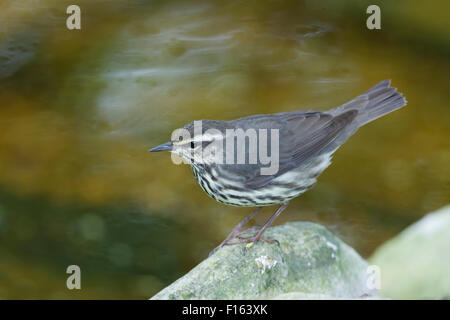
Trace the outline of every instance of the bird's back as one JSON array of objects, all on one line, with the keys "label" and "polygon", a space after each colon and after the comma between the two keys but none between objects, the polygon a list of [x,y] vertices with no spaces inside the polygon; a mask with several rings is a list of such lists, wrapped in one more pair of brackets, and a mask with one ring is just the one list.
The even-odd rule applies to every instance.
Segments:
[{"label": "bird's back", "polygon": [[[278,169],[276,173],[267,175],[261,174],[262,163],[250,164],[219,164],[211,166],[193,165],[193,171],[200,185],[207,193],[218,201],[233,205],[246,206],[259,206],[276,204],[286,202],[306,191],[316,182],[316,178],[329,166],[332,154],[361,126],[405,105],[407,100],[390,85],[390,80],[384,80],[366,92],[343,105],[325,112],[311,111],[297,111],[256,115],[223,122],[223,127],[244,130],[252,129],[258,131],[262,129],[278,131]],[[267,150],[272,150],[271,140],[267,137]],[[246,148],[246,158],[248,158],[248,148]]]}]

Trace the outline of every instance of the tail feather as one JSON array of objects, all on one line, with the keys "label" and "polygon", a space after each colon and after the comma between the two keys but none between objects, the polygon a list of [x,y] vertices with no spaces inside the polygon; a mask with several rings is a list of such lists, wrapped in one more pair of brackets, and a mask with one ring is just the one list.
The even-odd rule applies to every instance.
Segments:
[{"label": "tail feather", "polygon": [[341,106],[332,110],[332,114],[338,114],[353,109],[358,110],[358,115],[355,120],[359,127],[378,118],[396,110],[406,105],[407,101],[399,91],[398,93],[396,88],[390,86],[390,80],[384,80],[373,87],[361,95]]}]

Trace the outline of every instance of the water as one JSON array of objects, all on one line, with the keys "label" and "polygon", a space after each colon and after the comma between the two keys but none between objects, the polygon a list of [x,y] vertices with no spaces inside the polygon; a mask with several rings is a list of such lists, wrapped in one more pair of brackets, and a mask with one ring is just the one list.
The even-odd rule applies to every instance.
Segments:
[{"label": "water", "polygon": [[[450,6],[443,0],[440,6],[402,1],[382,1],[382,31],[369,31],[365,27],[367,1],[320,1],[244,2],[158,1],[78,1],[82,11],[82,31],[68,31],[65,27],[65,5],[58,1],[5,1],[0,4],[0,169],[0,298],[148,298],[201,261],[250,210],[245,208],[228,207],[212,200],[197,186],[189,167],[172,165],[168,154],[148,154],[146,149],[169,140],[172,130],[194,119],[231,119],[253,114],[305,109],[325,110],[344,103],[382,80],[390,78],[409,101],[407,107],[365,126],[336,153],[331,167],[326,170],[315,187],[291,203],[276,223],[299,220],[312,221],[325,225],[366,257],[379,245],[427,213],[448,203],[450,198],[450,114],[448,110],[450,73],[448,19],[441,14]],[[82,291],[70,291],[65,288],[66,269],[69,264],[78,264],[82,271]],[[269,207],[255,221],[261,224],[275,208]]]}]

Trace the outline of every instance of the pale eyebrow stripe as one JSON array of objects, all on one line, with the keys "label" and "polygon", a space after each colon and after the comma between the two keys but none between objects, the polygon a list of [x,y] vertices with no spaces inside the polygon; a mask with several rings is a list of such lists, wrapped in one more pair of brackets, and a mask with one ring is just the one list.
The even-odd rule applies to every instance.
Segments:
[{"label": "pale eyebrow stripe", "polygon": [[176,146],[183,145],[189,143],[193,141],[192,137],[191,139],[188,139],[179,141],[175,141],[171,142],[174,144],[172,145],[178,145]]},{"label": "pale eyebrow stripe", "polygon": [[224,139],[224,136],[222,135],[210,135],[206,134],[208,135],[204,135],[188,139],[186,139],[179,141],[173,141],[172,143],[175,145],[183,145],[192,142],[207,141],[211,141],[215,139],[217,140],[220,139]]}]

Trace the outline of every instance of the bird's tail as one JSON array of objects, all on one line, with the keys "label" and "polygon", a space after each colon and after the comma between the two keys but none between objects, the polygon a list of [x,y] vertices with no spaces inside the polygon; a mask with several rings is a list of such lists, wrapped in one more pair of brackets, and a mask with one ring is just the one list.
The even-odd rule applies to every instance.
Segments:
[{"label": "bird's tail", "polygon": [[357,116],[355,119],[359,127],[382,116],[398,109],[406,105],[407,101],[400,92],[397,92],[397,88],[391,87],[390,84],[391,80],[384,80],[373,87],[361,95],[341,106],[333,110],[333,113],[337,114],[354,109],[359,111]]}]

